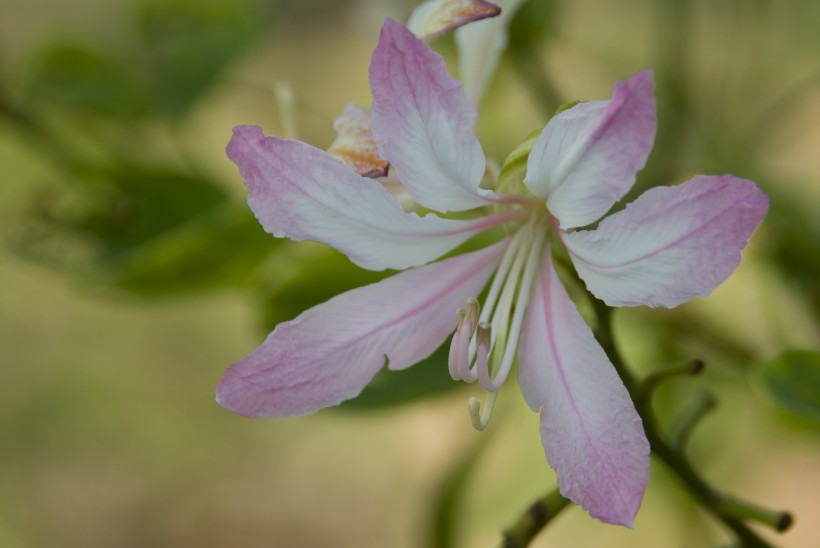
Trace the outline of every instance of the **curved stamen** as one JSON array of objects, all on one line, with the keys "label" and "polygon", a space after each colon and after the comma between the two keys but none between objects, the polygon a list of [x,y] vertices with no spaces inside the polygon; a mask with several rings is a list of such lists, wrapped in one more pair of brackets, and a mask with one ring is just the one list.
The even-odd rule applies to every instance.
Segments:
[{"label": "curved stamen", "polygon": [[460,380],[459,373],[460,369],[459,365],[462,358],[461,348],[465,330],[462,329],[465,320],[466,312],[465,308],[459,308],[456,312],[459,317],[458,325],[454,334],[451,340],[451,345],[449,351],[448,364],[448,368],[450,375],[453,380]]},{"label": "curved stamen", "polygon": [[506,379],[511,369],[517,347],[525,312],[528,305],[533,283],[540,264],[542,250],[546,236],[546,231],[536,229],[536,234],[528,253],[526,265],[518,292],[511,328],[506,339],[508,343],[503,350],[503,356],[492,380],[489,380],[489,371],[484,380],[479,372],[479,381],[484,389],[493,392],[499,389]]},{"label": "curved stamen", "polygon": [[451,377],[455,380],[464,380],[472,383],[475,379],[470,372],[469,346],[480,312],[480,304],[476,298],[470,296],[466,303],[466,308],[461,308],[456,311],[460,318],[455,334],[452,337],[448,360],[448,367]]},{"label": "curved stamen", "polygon": [[[491,314],[495,311],[496,303],[503,288],[507,289],[505,283],[510,276],[510,272],[513,261],[520,253],[524,236],[525,230],[520,228],[512,238],[504,254],[494,277],[483,308],[479,317],[479,322],[486,322],[490,320]],[[476,342],[474,337],[470,344],[468,362],[473,363],[476,352]],[[497,333],[497,328],[492,334],[493,336],[492,341],[494,341]],[[517,278],[517,274],[513,275]]]},{"label": "curved stamen", "polygon": [[481,404],[477,397],[470,397],[468,401],[468,408],[472,426],[479,431],[483,431],[488,424],[491,417],[498,392],[491,392],[487,394],[485,402],[483,413],[481,411]]}]

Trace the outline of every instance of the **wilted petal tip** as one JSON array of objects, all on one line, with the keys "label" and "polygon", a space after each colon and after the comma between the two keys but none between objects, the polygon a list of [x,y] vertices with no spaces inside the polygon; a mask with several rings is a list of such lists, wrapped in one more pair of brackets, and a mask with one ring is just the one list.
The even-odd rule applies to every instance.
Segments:
[{"label": "wilted petal tip", "polygon": [[421,39],[430,39],[441,36],[469,23],[500,15],[502,9],[493,3],[482,0],[429,0],[416,8],[410,18],[408,24],[408,28]]}]

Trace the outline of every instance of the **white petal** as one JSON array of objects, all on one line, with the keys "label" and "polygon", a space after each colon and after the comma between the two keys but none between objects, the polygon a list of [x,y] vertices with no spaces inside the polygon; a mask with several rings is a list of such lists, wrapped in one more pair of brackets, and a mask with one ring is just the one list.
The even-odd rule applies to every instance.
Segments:
[{"label": "white petal", "polygon": [[371,112],[373,133],[379,146],[380,155],[391,163],[409,194],[424,206],[441,212],[465,210],[493,203],[494,193],[478,188],[485,170],[485,156],[474,134],[475,110],[465,98],[458,83],[449,76],[442,58],[417,39],[411,32],[389,18],[382,27],[379,43],[373,55],[370,67],[370,78],[373,101]]},{"label": "white petal", "polygon": [[611,208],[634,184],[636,174],[644,165],[654,142],[656,127],[652,73],[647,70],[635,75],[623,84],[616,82],[611,100],[580,103],[556,115],[545,127],[533,147],[528,159],[525,183],[533,194],[546,199],[548,209],[560,222],[561,228],[566,229],[585,226],[597,220]]},{"label": "white petal", "polygon": [[387,361],[392,370],[404,369],[429,356],[445,339],[457,324],[456,310],[470,297],[480,292],[497,264],[506,243],[502,242],[488,248],[403,272],[374,284],[351,290],[306,311],[294,320],[280,324],[256,350],[230,367],[217,387],[217,400],[224,407],[243,416],[264,417],[282,417],[306,414],[357,396]]},{"label": "white petal", "polygon": [[444,34],[469,23],[498,15],[500,11],[498,5],[482,0],[429,0],[419,5],[412,13],[407,25],[409,29],[421,39],[430,39]]},{"label": "white petal", "polygon": [[548,461],[556,472],[561,493],[600,520],[630,527],[640,505],[648,480],[650,448],[642,427],[642,422],[622,382],[558,279],[547,251],[528,309],[519,347],[519,381],[526,400],[535,411],[540,409],[542,441]]},{"label": "white petal", "polygon": [[238,165],[249,192],[248,202],[263,227],[275,236],[322,242],[343,251],[355,264],[374,270],[389,268],[400,269],[425,263],[438,257],[480,232],[510,218],[515,212],[501,213],[470,221],[442,219],[434,215],[419,216],[415,213],[405,213],[395,198],[378,182],[356,174],[351,167],[327,153],[302,142],[264,136],[260,128],[253,126],[241,126],[236,128],[227,151],[230,158]]},{"label": "white petal", "polygon": [[596,230],[576,232],[562,235],[579,275],[593,294],[611,306],[631,306],[640,305],[673,307],[696,296],[707,296],[735,270],[741,259],[741,251],[768,209],[768,199],[753,182],[726,175],[722,176],[698,176],[679,186],[657,187],[647,191],[623,210],[604,219]]}]

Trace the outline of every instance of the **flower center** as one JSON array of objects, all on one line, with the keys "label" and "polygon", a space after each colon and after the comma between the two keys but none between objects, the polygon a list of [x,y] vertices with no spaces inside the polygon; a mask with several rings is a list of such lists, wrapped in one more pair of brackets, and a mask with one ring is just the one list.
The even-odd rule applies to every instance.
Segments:
[{"label": "flower center", "polygon": [[475,297],[468,298],[466,307],[457,311],[460,319],[451,343],[449,358],[449,371],[453,379],[471,383],[477,381],[488,394],[483,414],[477,398],[470,398],[468,405],[473,425],[477,430],[483,430],[489,421],[498,389],[502,386],[512,369],[525,312],[540,262],[549,225],[547,219],[540,215],[535,214],[513,234],[491,283],[483,308]]}]

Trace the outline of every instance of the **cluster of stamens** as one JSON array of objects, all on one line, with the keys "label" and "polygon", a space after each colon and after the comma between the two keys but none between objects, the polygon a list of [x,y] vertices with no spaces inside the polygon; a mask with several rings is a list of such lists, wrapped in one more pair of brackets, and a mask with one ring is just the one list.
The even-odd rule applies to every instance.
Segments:
[{"label": "cluster of stamens", "polygon": [[467,299],[466,307],[458,310],[459,322],[451,343],[449,358],[449,371],[452,378],[470,383],[477,381],[488,394],[482,414],[479,399],[471,397],[468,404],[472,424],[478,430],[483,430],[489,421],[498,391],[510,373],[514,362],[524,316],[540,262],[547,231],[544,222],[534,219],[517,230],[510,240],[488,291],[483,309],[475,297]]}]

